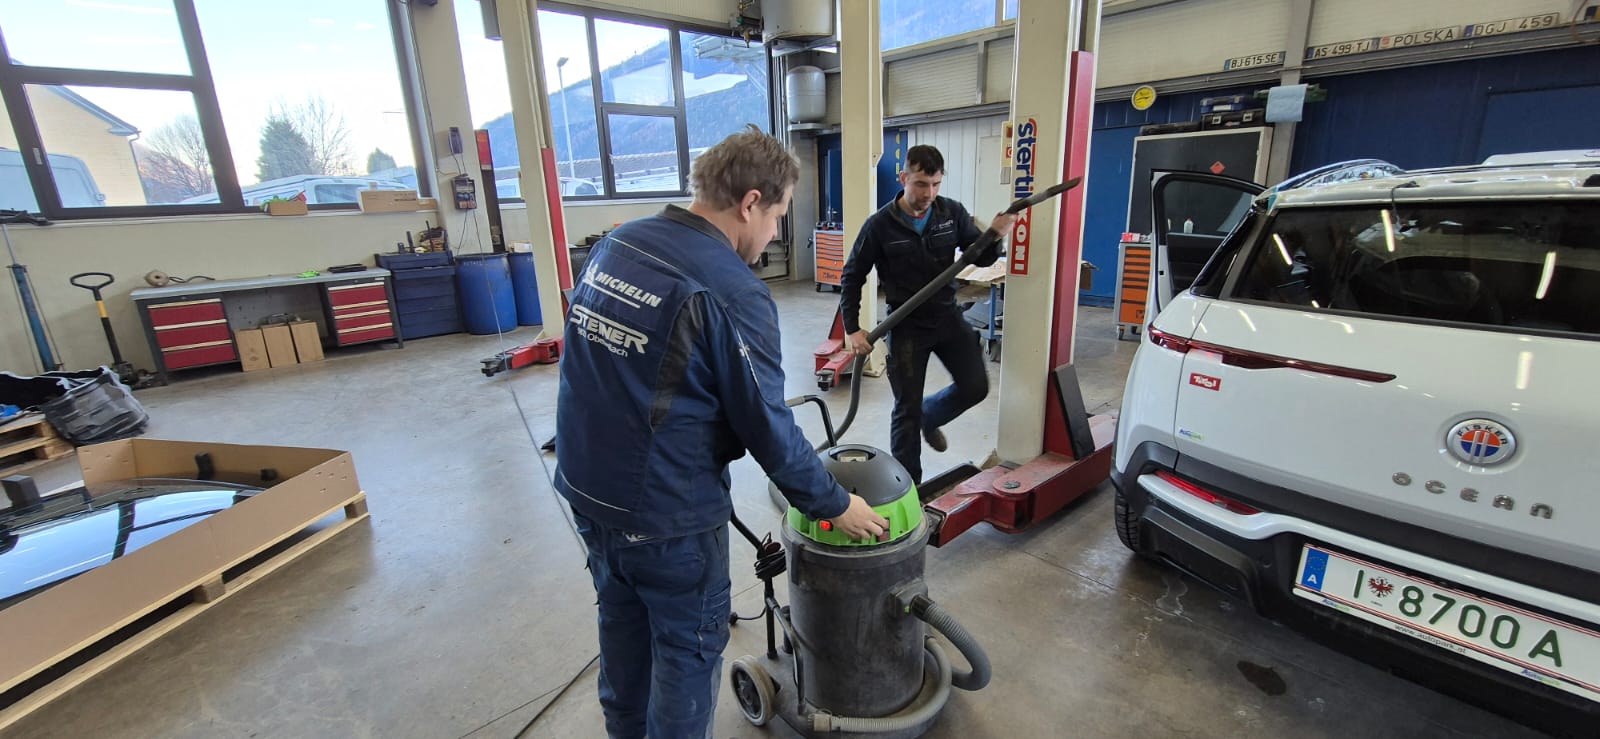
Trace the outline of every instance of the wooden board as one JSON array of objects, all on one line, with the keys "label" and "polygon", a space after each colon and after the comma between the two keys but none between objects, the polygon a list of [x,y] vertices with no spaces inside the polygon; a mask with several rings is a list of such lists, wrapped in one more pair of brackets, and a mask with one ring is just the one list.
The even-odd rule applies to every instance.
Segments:
[{"label": "wooden board", "polygon": [[59,437],[42,413],[31,413],[0,426],[0,477],[17,474],[46,462],[59,459],[72,453],[74,449],[71,443]]},{"label": "wooden board", "polygon": [[[302,557],[340,533],[368,518],[365,492],[360,492],[340,506],[329,510],[313,522],[342,509],[346,518],[313,534],[230,579],[223,578],[228,567],[219,568],[186,587],[169,594],[161,604],[192,595],[191,602],[153,624],[121,640],[107,650],[0,711],[0,731],[111,667],[235,594]],[[101,641],[87,641],[58,654],[40,669],[66,659]]]}]

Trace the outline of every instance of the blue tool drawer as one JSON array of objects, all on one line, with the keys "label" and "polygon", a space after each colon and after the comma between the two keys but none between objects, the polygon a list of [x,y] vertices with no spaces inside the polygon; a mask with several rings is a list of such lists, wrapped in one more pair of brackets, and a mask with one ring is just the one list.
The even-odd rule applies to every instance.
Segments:
[{"label": "blue tool drawer", "polygon": [[458,309],[453,305],[448,308],[410,313],[402,313],[399,317],[401,338],[405,340],[445,334],[462,332],[464,327]]},{"label": "blue tool drawer", "polygon": [[464,330],[458,301],[455,277],[456,267],[451,265],[394,270],[392,274],[396,312],[399,318],[401,339],[408,339],[460,332]]}]

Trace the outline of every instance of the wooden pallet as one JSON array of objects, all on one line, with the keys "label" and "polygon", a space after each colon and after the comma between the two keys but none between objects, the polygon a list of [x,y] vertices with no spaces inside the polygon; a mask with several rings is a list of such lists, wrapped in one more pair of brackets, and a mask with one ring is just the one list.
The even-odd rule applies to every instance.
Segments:
[{"label": "wooden pallet", "polygon": [[41,707],[65,694],[203,613],[210,608],[298,559],[335,536],[369,517],[365,493],[360,493],[322,515],[329,515],[342,509],[345,518],[239,571],[229,567],[215,570],[183,589],[174,591],[149,608],[152,612],[164,605],[183,600],[189,601],[169,614],[132,634],[121,638],[114,636],[83,642],[49,660],[47,665],[56,665],[92,648],[104,649],[100,653],[0,710],[0,732]]},{"label": "wooden pallet", "polygon": [[42,413],[30,413],[0,426],[0,477],[17,474],[40,464],[67,456],[74,452],[73,444],[60,437]]}]

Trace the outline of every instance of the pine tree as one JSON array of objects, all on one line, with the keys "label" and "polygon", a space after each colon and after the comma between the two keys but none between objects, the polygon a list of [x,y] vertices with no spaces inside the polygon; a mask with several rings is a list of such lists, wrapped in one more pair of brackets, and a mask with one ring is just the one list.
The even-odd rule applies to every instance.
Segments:
[{"label": "pine tree", "polygon": [[300,132],[289,118],[280,114],[272,114],[264,123],[261,131],[260,148],[261,153],[257,161],[259,181],[264,182],[274,179],[303,174],[317,174],[316,156],[310,143]]},{"label": "pine tree", "polygon": [[396,163],[393,157],[380,149],[376,148],[367,156],[367,173],[369,174],[396,168]]}]

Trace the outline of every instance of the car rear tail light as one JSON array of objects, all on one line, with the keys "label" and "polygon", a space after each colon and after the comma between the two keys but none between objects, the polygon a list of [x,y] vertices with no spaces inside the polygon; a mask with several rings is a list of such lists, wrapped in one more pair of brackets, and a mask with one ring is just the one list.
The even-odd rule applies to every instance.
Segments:
[{"label": "car rear tail light", "polygon": [[1177,488],[1212,505],[1240,515],[1255,515],[1261,513],[1261,510],[1217,494],[1165,470],[1156,472],[1157,476]]},{"label": "car rear tail light", "polygon": [[1160,330],[1151,325],[1146,330],[1151,342],[1164,348],[1181,353],[1186,353],[1192,350],[1209,352],[1219,356],[1222,364],[1249,370],[1282,369],[1293,369],[1375,383],[1383,383],[1396,379],[1394,374],[1371,371],[1239,349],[1181,337]]}]

